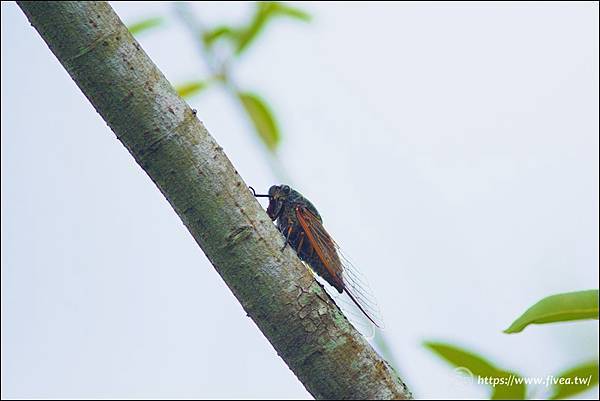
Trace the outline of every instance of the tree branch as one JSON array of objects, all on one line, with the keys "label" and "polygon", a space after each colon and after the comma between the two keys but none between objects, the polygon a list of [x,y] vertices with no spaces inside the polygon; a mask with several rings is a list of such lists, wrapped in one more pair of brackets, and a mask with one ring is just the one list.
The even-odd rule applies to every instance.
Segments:
[{"label": "tree branch", "polygon": [[246,311],[310,393],[316,398],[355,399],[379,399],[410,398],[410,392],[391,368],[350,324],[289,247],[282,253],[283,239],[223,152],[190,108],[178,95],[106,2],[18,2],[19,6],[79,87],[135,159],[162,192]]}]

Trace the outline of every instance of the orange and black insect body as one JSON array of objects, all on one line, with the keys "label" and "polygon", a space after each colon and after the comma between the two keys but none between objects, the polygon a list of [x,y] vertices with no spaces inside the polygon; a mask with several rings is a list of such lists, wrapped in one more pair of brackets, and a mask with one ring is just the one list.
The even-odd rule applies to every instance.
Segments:
[{"label": "orange and black insect body", "polygon": [[377,326],[381,326],[373,309],[373,301],[367,294],[367,289],[361,288],[365,285],[355,276],[348,263],[343,262],[338,251],[338,246],[324,229],[321,216],[314,205],[298,192],[286,185],[274,185],[269,190],[268,195],[259,195],[251,188],[255,196],[270,198],[267,213],[272,220],[276,222],[277,227],[286,239],[285,247],[289,244],[296,252],[300,259],[307,263],[311,268],[315,272],[340,293],[345,292],[367,318]]}]

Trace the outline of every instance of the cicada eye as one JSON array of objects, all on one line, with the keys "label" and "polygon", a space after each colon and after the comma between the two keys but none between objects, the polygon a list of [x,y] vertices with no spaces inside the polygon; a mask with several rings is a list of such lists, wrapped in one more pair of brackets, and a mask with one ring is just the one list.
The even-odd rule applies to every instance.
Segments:
[{"label": "cicada eye", "polygon": [[274,185],[272,186],[271,186],[268,192],[268,194],[272,199],[275,196],[279,189],[279,186],[275,185]]},{"label": "cicada eye", "polygon": [[281,188],[282,193],[286,195],[289,195],[291,192],[291,188],[287,185],[282,185]]}]

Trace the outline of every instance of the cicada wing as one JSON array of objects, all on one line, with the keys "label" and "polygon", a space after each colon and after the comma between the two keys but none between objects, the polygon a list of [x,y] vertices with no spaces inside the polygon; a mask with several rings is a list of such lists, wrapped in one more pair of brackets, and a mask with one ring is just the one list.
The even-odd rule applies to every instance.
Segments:
[{"label": "cicada wing", "polygon": [[[380,328],[383,328],[383,321],[377,303],[366,278],[342,253],[340,248],[327,232],[318,218],[305,207],[299,205],[296,209],[296,214],[307,238],[330,275],[334,277],[334,284],[343,288],[344,294],[333,293],[332,297],[337,300],[340,307],[345,313],[353,318],[354,322],[362,326],[370,326],[369,322]],[[368,322],[364,321],[363,316],[367,318]]]}]

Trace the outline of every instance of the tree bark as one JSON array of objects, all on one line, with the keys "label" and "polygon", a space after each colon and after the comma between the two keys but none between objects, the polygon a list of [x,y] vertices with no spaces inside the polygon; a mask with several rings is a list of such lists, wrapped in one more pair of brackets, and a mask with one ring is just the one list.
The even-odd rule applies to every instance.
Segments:
[{"label": "tree bark", "polygon": [[310,393],[317,399],[404,399],[412,396],[401,379],[350,324],[289,247],[282,252],[283,239],[229,160],[190,107],[178,95],[106,2],[17,2],[22,10],[75,82],[119,139],[164,195],[245,310]]}]

